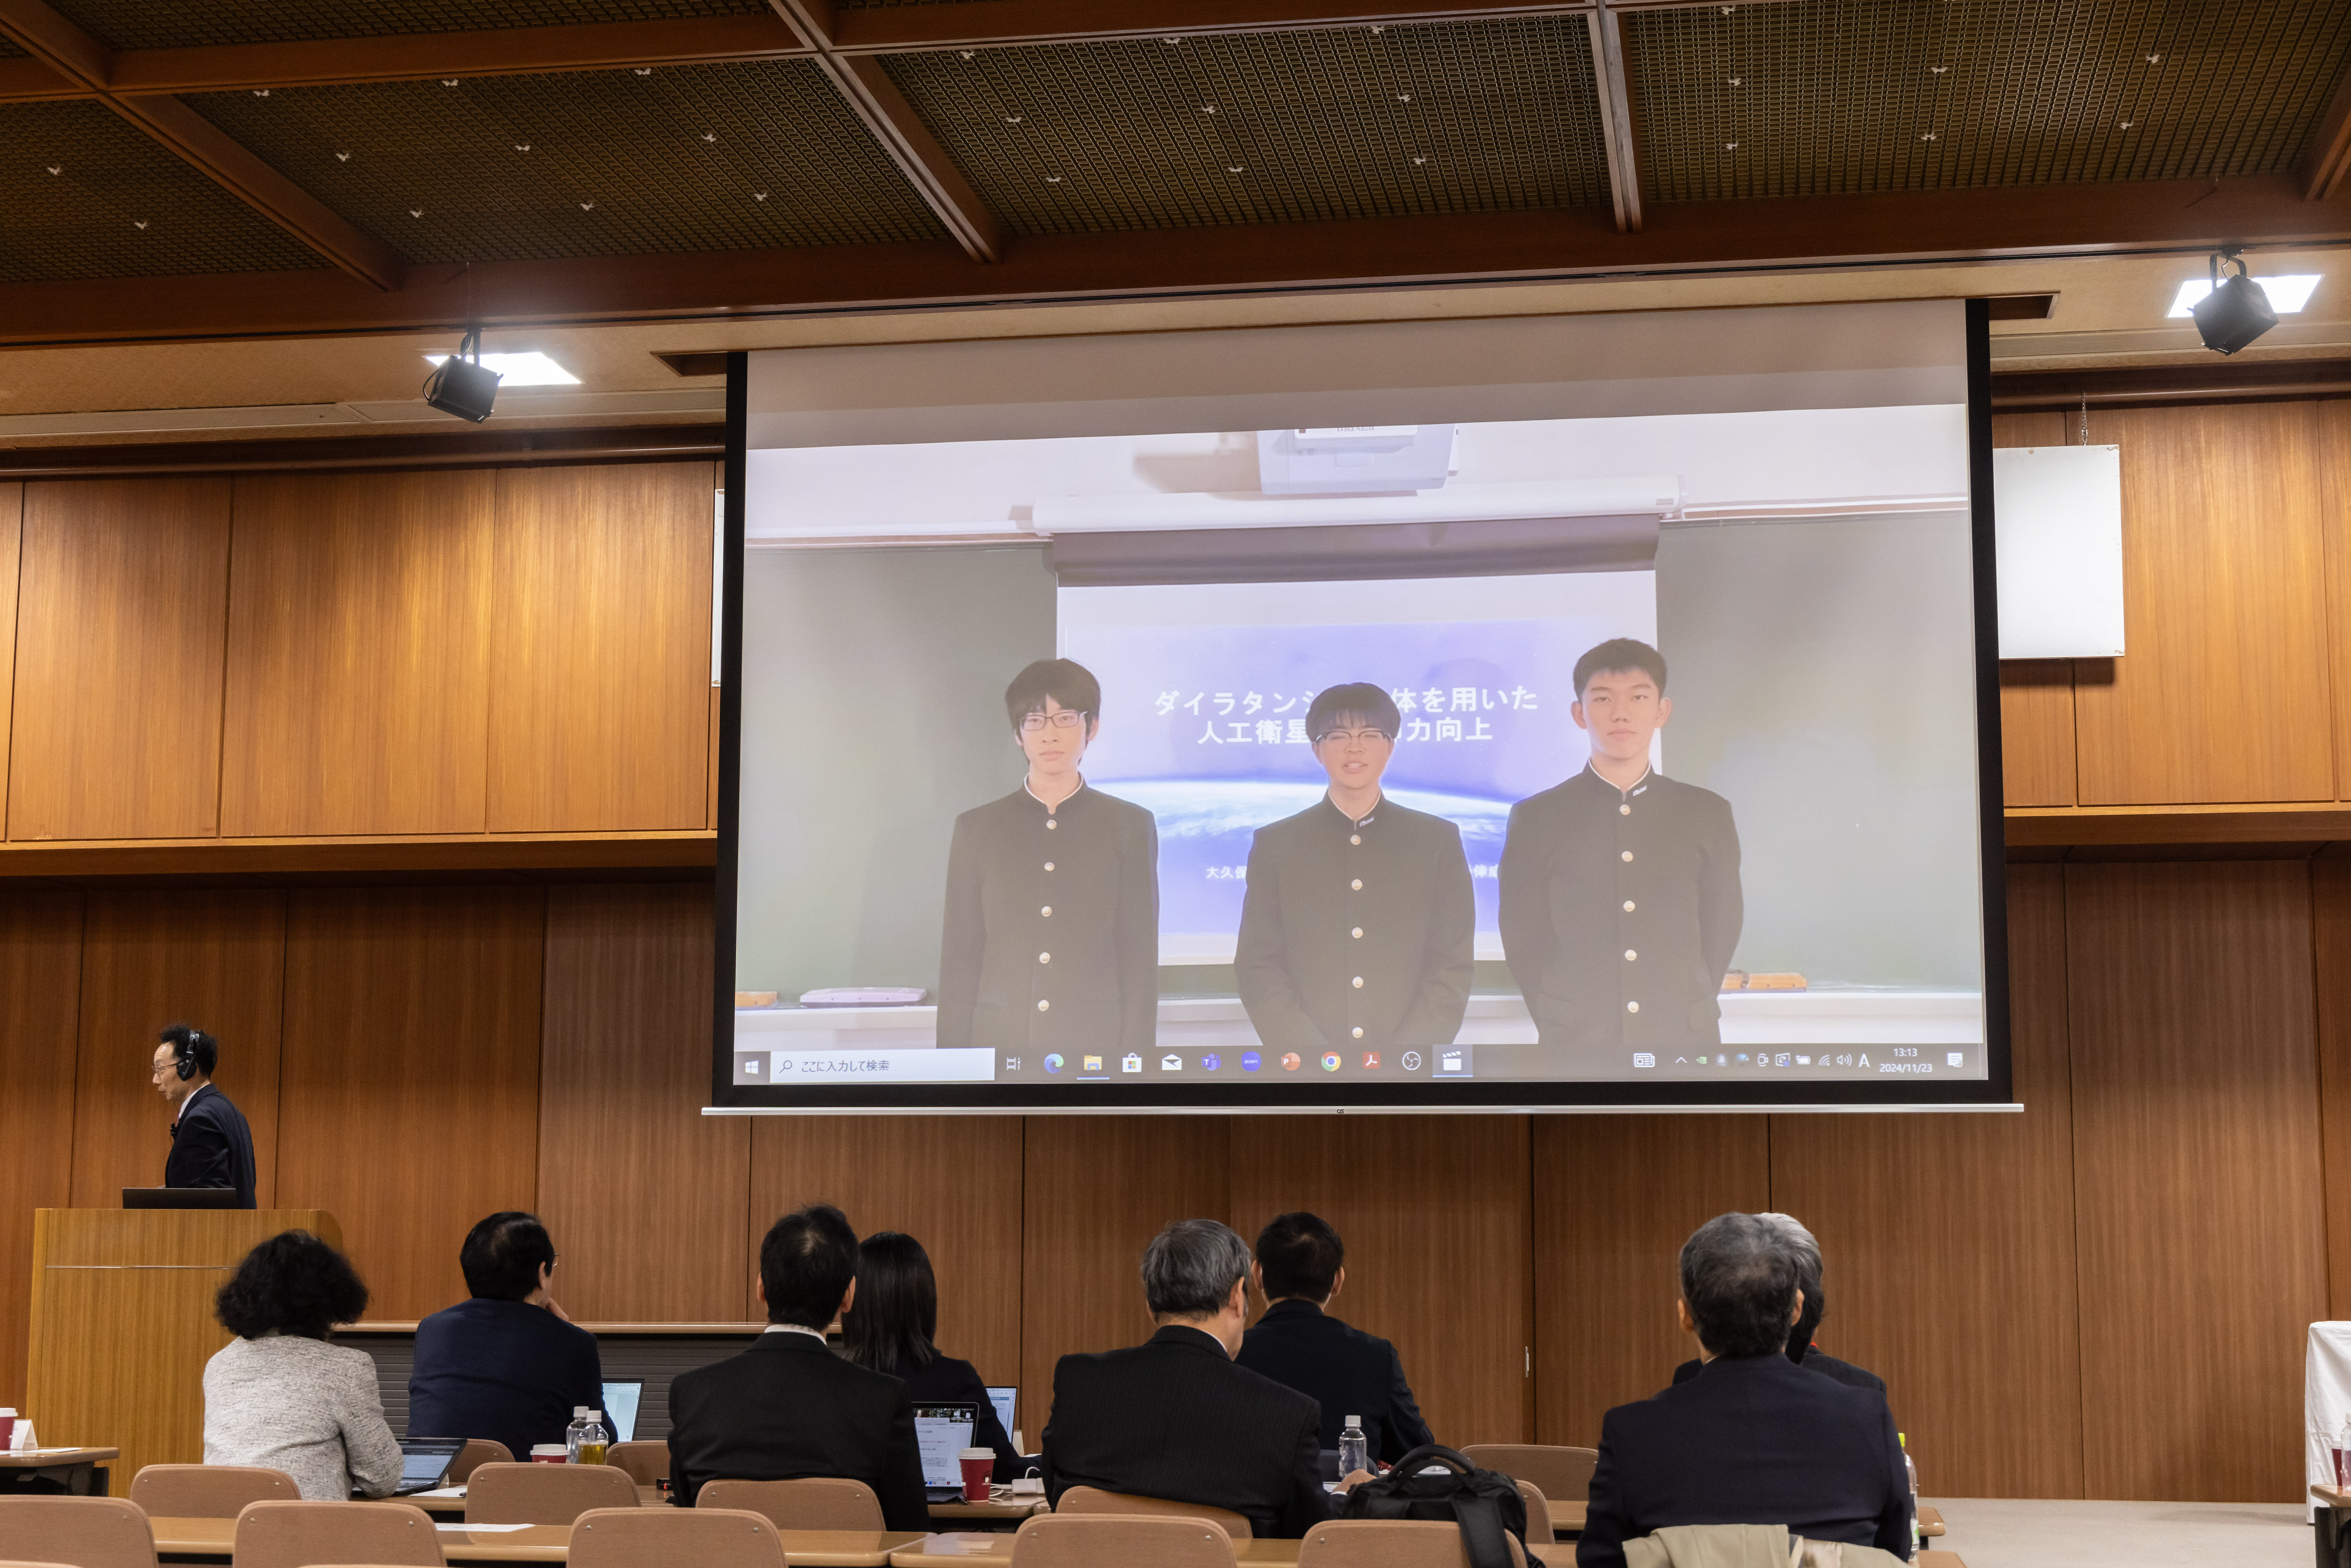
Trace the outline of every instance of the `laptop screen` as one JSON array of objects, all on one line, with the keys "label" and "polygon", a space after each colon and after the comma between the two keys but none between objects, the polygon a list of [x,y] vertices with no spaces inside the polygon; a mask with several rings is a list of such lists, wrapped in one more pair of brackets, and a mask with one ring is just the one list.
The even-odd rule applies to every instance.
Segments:
[{"label": "laptop screen", "polygon": [[642,1380],[604,1381],[601,1385],[602,1407],[608,1429],[614,1442],[633,1441],[644,1384]]},{"label": "laptop screen", "polygon": [[977,1419],[977,1406],[966,1404],[948,1405],[918,1405],[914,1407],[915,1430],[925,1487],[961,1487],[962,1479],[958,1458],[960,1450],[970,1446]]},{"label": "laptop screen", "polygon": [[1018,1387],[989,1386],[987,1391],[998,1418],[1008,1437],[1017,1429],[1016,1412]]},{"label": "laptop screen", "polygon": [[430,1439],[402,1439],[401,1443],[402,1457],[402,1474],[398,1491],[408,1492],[437,1486],[463,1445],[457,1440]]}]

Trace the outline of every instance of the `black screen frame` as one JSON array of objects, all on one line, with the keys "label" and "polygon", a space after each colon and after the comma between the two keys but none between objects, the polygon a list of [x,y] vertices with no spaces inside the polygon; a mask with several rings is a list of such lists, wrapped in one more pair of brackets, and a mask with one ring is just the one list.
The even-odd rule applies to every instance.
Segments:
[{"label": "black screen frame", "polygon": [[2009,1109],[2012,1099],[1992,457],[1989,301],[1964,300],[1976,674],[1979,821],[1986,1077],[1960,1081],[1895,1075],[1882,1080],[1487,1081],[1374,1082],[1067,1083],[1043,1098],[1035,1083],[747,1086],[733,1082],[735,954],[738,886],[742,627],[749,377],[747,352],[728,353],[725,474],[725,552],[711,1107],[719,1112],[827,1113],[1440,1113],[1672,1110],[1761,1111],[1800,1107],[1895,1111]]}]

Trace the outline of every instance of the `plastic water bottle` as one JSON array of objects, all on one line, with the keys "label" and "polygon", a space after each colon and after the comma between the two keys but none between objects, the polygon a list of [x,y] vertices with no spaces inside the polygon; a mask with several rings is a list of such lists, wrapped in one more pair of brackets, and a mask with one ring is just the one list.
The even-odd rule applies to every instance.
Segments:
[{"label": "plastic water bottle", "polygon": [[591,1409],[587,1413],[573,1458],[578,1464],[601,1465],[606,1464],[610,1443],[609,1432],[604,1425],[601,1412]]},{"label": "plastic water bottle", "polygon": [[1346,1416],[1344,1425],[1339,1439],[1338,1469],[1343,1479],[1359,1470],[1369,1471],[1370,1464],[1367,1439],[1358,1415]]},{"label": "plastic water bottle", "polygon": [[583,1433],[590,1409],[586,1406],[574,1406],[572,1413],[572,1418],[567,1428],[565,1441],[568,1463],[580,1463],[580,1449]]}]

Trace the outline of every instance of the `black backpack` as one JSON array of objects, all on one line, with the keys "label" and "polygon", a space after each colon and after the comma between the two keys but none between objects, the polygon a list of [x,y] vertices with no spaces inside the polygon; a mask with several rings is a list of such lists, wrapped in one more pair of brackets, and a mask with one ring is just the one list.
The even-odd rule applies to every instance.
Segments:
[{"label": "black backpack", "polygon": [[[1357,1484],[1344,1498],[1343,1516],[1350,1519],[1457,1521],[1471,1568],[1512,1568],[1507,1537],[1517,1537],[1523,1550],[1526,1521],[1525,1504],[1511,1477],[1475,1467],[1462,1454],[1437,1445],[1426,1445],[1412,1450],[1387,1473]],[[1543,1568],[1540,1559],[1527,1553],[1529,1568]],[[1443,1467],[1438,1473],[1421,1474],[1433,1467]]]}]

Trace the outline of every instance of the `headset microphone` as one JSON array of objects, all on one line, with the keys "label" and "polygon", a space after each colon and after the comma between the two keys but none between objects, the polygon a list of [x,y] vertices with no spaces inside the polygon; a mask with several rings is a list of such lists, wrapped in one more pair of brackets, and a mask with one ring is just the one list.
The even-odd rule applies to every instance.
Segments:
[{"label": "headset microphone", "polygon": [[174,1064],[178,1079],[184,1082],[193,1078],[197,1071],[197,1064],[193,1053],[194,1041],[199,1038],[198,1031],[190,1029],[185,1035],[175,1042]]}]

